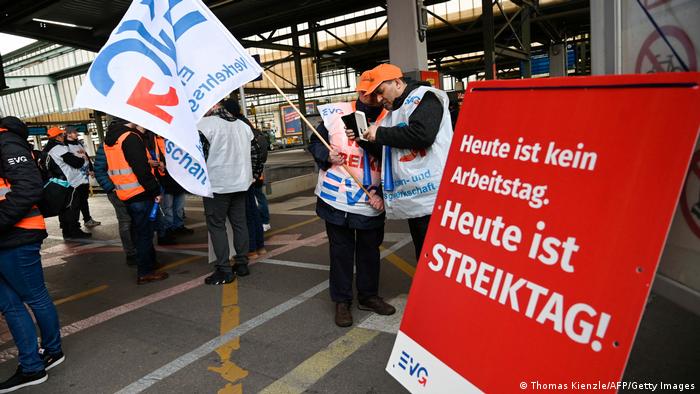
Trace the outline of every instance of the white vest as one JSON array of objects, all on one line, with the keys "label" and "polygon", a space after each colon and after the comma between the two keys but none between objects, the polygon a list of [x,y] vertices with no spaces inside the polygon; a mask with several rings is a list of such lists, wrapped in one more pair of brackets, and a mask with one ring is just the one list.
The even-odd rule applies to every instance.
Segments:
[{"label": "white vest", "polygon": [[251,128],[241,120],[236,120],[232,122],[223,119],[217,116],[205,116],[198,122],[198,128],[207,139],[210,145],[208,158],[206,161],[212,192],[220,194],[247,191],[253,181],[251,158],[251,141],[254,137]]},{"label": "white vest", "polygon": [[431,87],[422,86],[411,91],[401,107],[390,112],[382,121],[380,127],[392,127],[402,125],[408,125],[410,116],[420,102],[424,94],[429,91],[434,93],[442,103],[443,112],[434,116],[441,116],[441,121],[435,141],[429,148],[421,150],[401,149],[384,146],[382,172],[382,180],[386,213],[388,219],[403,219],[420,217],[430,215],[433,209],[453,135],[451,120],[448,109],[449,101],[445,92]]},{"label": "white vest", "polygon": [[[66,143],[68,150],[76,156],[79,157],[84,158],[83,155],[87,156],[84,146],[80,141],[78,144],[72,144]],[[89,182],[89,165],[88,160],[85,160],[84,165],[78,170],[82,173],[83,177],[81,184],[85,184]]]},{"label": "white vest", "polygon": [[48,152],[50,157],[59,167],[72,187],[77,187],[84,183],[87,183],[87,179],[85,175],[82,171],[82,169],[77,169],[65,163],[62,157],[65,154],[70,152],[69,148],[65,145],[57,145]]},{"label": "white vest", "polygon": [[[353,103],[335,103],[318,106],[325,126],[329,133],[329,144],[346,158],[346,165],[357,179],[361,181],[368,190],[377,189],[380,183],[380,165],[379,160],[365,153],[356,142],[351,141],[347,138],[341,116],[354,112]],[[371,207],[368,202],[368,197],[341,165],[333,165],[327,171],[320,170],[315,193],[328,204],[341,211],[368,216],[379,216],[382,212]]]}]

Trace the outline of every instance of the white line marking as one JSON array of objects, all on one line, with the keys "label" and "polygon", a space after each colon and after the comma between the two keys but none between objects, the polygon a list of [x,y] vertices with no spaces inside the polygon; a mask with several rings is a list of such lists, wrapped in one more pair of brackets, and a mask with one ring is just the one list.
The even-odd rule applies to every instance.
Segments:
[{"label": "white line marking", "polygon": [[301,294],[245,322],[224,334],[209,341],[188,353],[185,354],[134,382],[117,392],[117,394],[123,394],[140,393],[155,384],[174,374],[194,362],[208,355],[221,346],[259,326],[277,317],[327,289],[329,285],[328,281],[324,281]]},{"label": "white line marking", "polygon": [[372,314],[358,325],[358,327],[397,335],[404,312],[407,300],[407,294],[402,294],[388,301],[388,303],[396,308],[396,313],[390,316],[384,316],[372,313]]},{"label": "white line marking", "polygon": [[[61,328],[61,335],[63,338],[130,312],[159,301],[184,292],[199,286],[203,284],[204,278],[210,274],[207,274],[189,281],[147,296],[129,303],[113,308],[87,318],[68,325]],[[16,357],[18,353],[16,348],[14,347],[0,352],[0,364]]]},{"label": "white line marking", "polygon": [[329,271],[331,267],[324,265],[299,262],[281,260],[271,259],[264,259],[259,261],[261,263],[292,267],[312,269],[316,270]]}]

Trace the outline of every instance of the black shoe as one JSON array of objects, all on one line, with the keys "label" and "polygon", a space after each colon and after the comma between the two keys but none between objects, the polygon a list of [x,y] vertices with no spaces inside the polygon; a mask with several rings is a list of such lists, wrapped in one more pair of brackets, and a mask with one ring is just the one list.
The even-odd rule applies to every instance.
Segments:
[{"label": "black shoe", "polygon": [[204,282],[208,285],[220,285],[227,284],[233,282],[236,278],[236,274],[233,272],[227,272],[216,270],[213,274],[205,278]]},{"label": "black shoe", "polygon": [[56,366],[62,363],[65,359],[65,355],[61,352],[53,354],[48,353],[42,348],[39,349],[39,354],[43,361],[45,368],[45,372]]},{"label": "black shoe", "polygon": [[68,238],[69,239],[85,239],[90,238],[92,237],[92,233],[84,232],[81,230],[77,230],[77,231],[69,233],[64,233],[63,236],[64,239]]},{"label": "black shoe", "polygon": [[163,237],[158,237],[158,245],[174,245],[178,244],[178,243],[175,238],[171,233],[167,233],[167,235]]},{"label": "black shoe", "polygon": [[350,303],[341,302],[340,303],[336,303],[335,324],[340,327],[348,327],[353,324],[353,320],[351,312]]},{"label": "black shoe", "polygon": [[37,385],[46,381],[48,376],[45,370],[29,374],[26,374],[22,372],[21,366],[18,366],[16,373],[6,381],[0,383],[0,393],[8,393],[27,386],[33,385]]},{"label": "black shoe", "polygon": [[130,255],[126,256],[126,262],[127,266],[131,267],[135,267],[138,265],[138,261],[137,256],[133,255],[134,256],[128,256]]},{"label": "black shoe", "polygon": [[184,226],[172,230],[173,232],[174,233],[180,235],[190,235],[194,234],[194,230],[186,227]]},{"label": "black shoe", "polygon": [[250,273],[247,262],[246,264],[242,264],[236,263],[233,268],[237,276],[243,277],[249,275]]},{"label": "black shoe", "polygon": [[358,305],[358,309],[362,310],[371,311],[380,315],[392,315],[397,311],[394,307],[384,301],[381,297],[375,296],[371,296],[367,298],[359,301]]}]

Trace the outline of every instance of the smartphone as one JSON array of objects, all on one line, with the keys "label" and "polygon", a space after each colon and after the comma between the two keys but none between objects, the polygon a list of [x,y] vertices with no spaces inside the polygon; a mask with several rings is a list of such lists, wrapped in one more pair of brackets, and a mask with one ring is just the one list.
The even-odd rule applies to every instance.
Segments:
[{"label": "smartphone", "polygon": [[368,126],[364,112],[360,111],[355,111],[355,112],[342,116],[341,118],[344,123],[346,128],[353,130],[356,138],[361,140],[366,141],[363,135],[366,130],[367,130]]}]

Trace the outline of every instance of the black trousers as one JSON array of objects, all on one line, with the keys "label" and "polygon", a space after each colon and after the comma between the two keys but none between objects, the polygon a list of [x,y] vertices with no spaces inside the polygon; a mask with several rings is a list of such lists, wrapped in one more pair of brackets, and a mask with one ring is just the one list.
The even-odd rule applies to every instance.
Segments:
[{"label": "black trousers", "polygon": [[80,212],[79,197],[79,193],[77,189],[71,187],[67,201],[68,205],[60,212],[58,216],[61,229],[64,237],[71,237],[77,233],[80,229],[79,218]]},{"label": "black trousers", "polygon": [[90,191],[90,187],[88,183],[82,184],[76,188],[76,197],[78,201],[83,218],[83,222],[86,222],[92,219],[89,208],[88,201]]},{"label": "black trousers", "polygon": [[380,254],[379,247],[383,241],[384,235],[384,226],[365,230],[355,229],[326,222],[326,228],[329,242],[331,263],[330,268],[330,292],[331,298],[335,303],[345,302],[350,303],[353,298],[352,284],[353,274],[353,267],[356,267],[356,286],[359,300],[372,296],[376,296],[378,292],[380,268]]},{"label": "black trousers", "polygon": [[419,261],[420,255],[427,232],[429,223],[430,222],[431,214],[426,216],[408,219],[409,228],[414,245],[416,258],[416,261]]}]

